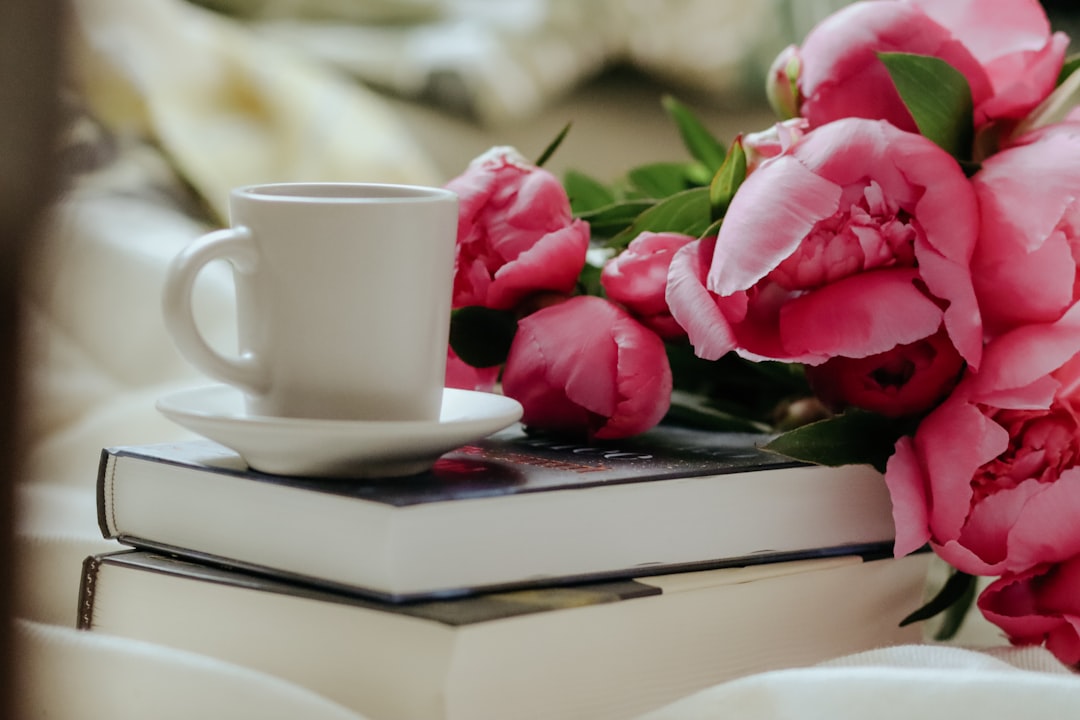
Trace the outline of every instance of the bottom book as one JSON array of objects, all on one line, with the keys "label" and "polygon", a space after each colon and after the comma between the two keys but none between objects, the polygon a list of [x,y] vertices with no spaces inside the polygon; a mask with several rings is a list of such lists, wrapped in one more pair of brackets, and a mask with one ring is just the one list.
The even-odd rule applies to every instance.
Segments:
[{"label": "bottom book", "polygon": [[126,551],[87,558],[81,588],[79,627],[195,651],[275,675],[311,689],[374,720],[550,718],[629,718],[715,683],[749,673],[808,664],[844,654],[921,639],[917,624],[900,629],[898,622],[922,603],[928,553],[892,558],[833,557],[406,604],[387,604],[221,569],[142,551]]}]

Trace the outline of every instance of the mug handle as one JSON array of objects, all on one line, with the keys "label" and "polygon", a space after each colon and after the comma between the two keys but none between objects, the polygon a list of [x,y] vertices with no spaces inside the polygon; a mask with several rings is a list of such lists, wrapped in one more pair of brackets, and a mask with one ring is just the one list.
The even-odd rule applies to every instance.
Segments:
[{"label": "mug handle", "polygon": [[256,263],[258,255],[251,230],[241,226],[210,232],[196,239],[176,256],[167,270],[162,301],[163,314],[166,328],[180,352],[191,363],[211,377],[256,393],[264,392],[270,383],[260,359],[249,351],[229,358],[213,349],[199,331],[195,320],[192,300],[195,281],[202,269],[212,260],[227,259],[238,271],[250,271]]}]

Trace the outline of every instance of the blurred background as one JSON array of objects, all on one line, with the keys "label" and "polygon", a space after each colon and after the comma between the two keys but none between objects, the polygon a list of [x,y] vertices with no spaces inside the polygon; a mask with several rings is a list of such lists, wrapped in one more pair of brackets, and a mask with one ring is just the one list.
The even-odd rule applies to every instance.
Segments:
[{"label": "blurred background", "polygon": [[741,130],[771,121],[764,100],[764,73],[779,50],[800,38],[816,21],[843,4],[845,0],[773,0],[754,3],[698,0],[418,0],[340,2],[333,0],[205,0],[204,6],[236,18],[260,34],[335,66],[386,97],[445,174],[456,174],[468,160],[493,143],[516,145],[527,156],[537,155],[567,122],[574,127],[551,166],[556,172],[572,165],[605,179],[641,161],[681,158],[681,146],[660,106],[660,96],[670,92],[696,108],[725,140]]}]

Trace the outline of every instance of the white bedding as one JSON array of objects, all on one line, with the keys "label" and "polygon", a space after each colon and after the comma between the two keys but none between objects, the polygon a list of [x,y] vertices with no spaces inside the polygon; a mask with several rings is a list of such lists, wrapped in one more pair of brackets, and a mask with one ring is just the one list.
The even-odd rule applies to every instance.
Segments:
[{"label": "white bedding", "polygon": [[[32,391],[26,434],[26,475],[18,490],[19,624],[21,699],[27,717],[268,717],[349,718],[355,714],[275,678],[163,648],[74,631],[80,561],[87,555],[117,547],[97,529],[93,490],[99,450],[106,445],[157,441],[189,436],[155,412],[153,401],[168,390],[206,382],[176,354],[160,323],[159,294],[166,263],[193,236],[222,223],[226,188],[245,182],[295,179],[441,183],[438,170],[380,97],[292,50],[276,46],[254,31],[178,0],[82,0],[71,5],[77,46],[72,108],[89,107],[102,121],[75,112],[64,152],[73,173],[40,242],[27,288],[27,365]],[[724,684],[651,715],[652,720],[714,717],[769,718],[956,717],[1064,717],[1068,708],[1080,713],[1080,681],[1041,650],[965,650],[927,645],[888,649],[818,668],[764,674]],[[221,268],[203,278],[198,309],[204,331],[224,347],[232,338],[229,274]],[[999,636],[975,622],[962,641],[999,646]]]}]

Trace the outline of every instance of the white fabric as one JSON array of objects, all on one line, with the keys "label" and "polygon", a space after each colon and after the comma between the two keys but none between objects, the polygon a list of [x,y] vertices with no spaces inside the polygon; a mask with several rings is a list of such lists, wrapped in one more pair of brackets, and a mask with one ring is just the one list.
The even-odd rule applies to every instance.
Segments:
[{"label": "white fabric", "polygon": [[836,720],[872,718],[876,720],[954,720],[959,717],[983,720],[1059,720],[1078,716],[1080,709],[1080,679],[1065,669],[1043,648],[1003,649],[982,652],[952,647],[924,645],[894,647],[860,653],[814,667],[764,673],[717,685],[642,716],[638,720],[703,720],[726,717],[742,720]]},{"label": "white fabric", "polygon": [[362,716],[308,690],[252,670],[196,654],[125,639],[21,620],[16,623],[15,641],[18,660],[15,718],[72,718],[122,720],[191,720],[195,718],[241,720],[364,720]]}]

